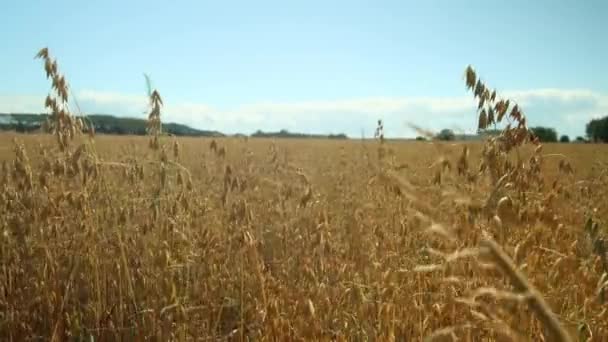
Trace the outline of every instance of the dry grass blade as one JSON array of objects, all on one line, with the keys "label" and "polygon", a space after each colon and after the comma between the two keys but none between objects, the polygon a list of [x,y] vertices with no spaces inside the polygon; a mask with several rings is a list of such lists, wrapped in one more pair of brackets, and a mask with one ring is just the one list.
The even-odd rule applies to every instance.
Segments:
[{"label": "dry grass blade", "polygon": [[540,320],[550,333],[552,340],[560,342],[570,342],[572,339],[561,325],[554,314],[540,294],[526,279],[524,275],[520,272],[510,259],[494,241],[486,239],[481,242],[481,246],[486,249],[500,268],[507,276],[516,290],[521,293],[530,293],[528,304],[536,314]]}]

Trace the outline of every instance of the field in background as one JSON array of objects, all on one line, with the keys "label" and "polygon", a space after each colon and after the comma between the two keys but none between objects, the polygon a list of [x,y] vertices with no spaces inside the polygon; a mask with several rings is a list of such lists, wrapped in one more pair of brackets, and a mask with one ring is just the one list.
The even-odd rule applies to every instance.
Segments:
[{"label": "field in background", "polygon": [[[475,249],[481,239],[491,235],[543,296],[563,326],[577,339],[599,341],[608,339],[607,295],[601,288],[607,265],[598,243],[608,216],[608,146],[587,144],[544,144],[542,168],[543,188],[532,188],[491,206],[496,194],[490,177],[483,173],[473,177],[481,159],[482,143],[469,143],[468,174],[457,174],[463,143],[408,142],[379,144],[375,141],[300,140],[163,138],[165,152],[151,150],[145,137],[96,136],[93,144],[85,137],[78,137],[73,146],[83,146],[62,160],[47,151],[55,149],[55,137],[2,134],[0,138],[0,306],[0,340],[93,338],[96,340],[240,340],[381,340],[416,341],[427,335],[450,342],[452,333],[468,341],[524,339],[537,340],[547,329],[520,293]],[[525,146],[520,149],[521,159],[527,161],[535,149]],[[574,172],[563,166],[566,159]]]}]

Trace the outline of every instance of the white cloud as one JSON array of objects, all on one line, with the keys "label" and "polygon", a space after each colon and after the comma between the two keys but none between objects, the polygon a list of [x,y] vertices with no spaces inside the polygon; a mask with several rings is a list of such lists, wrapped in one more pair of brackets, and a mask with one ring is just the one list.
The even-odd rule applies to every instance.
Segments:
[{"label": "white cloud", "polygon": [[516,91],[507,93],[507,95],[515,99],[519,104],[523,106],[525,112],[528,116],[530,125],[542,125],[555,127],[560,134],[579,135],[584,135],[585,123],[594,118],[604,117],[608,115],[608,95],[584,89],[571,89],[567,90],[559,89],[537,89],[539,90]]},{"label": "white cloud", "polygon": [[5,113],[13,113],[22,112],[33,113],[31,112],[38,113],[44,111],[44,106],[45,96],[21,95],[0,95],[0,112]]},{"label": "white cloud", "polygon": [[[373,132],[376,119],[384,119],[387,136],[411,136],[415,134],[407,127],[407,123],[413,123],[424,128],[437,131],[445,127],[472,133],[475,129],[477,121],[475,114],[476,103],[471,95],[450,97],[376,97],[328,101],[286,102],[281,103],[271,102],[252,103],[221,110],[202,103],[171,102],[171,98],[163,98],[166,106],[163,110],[164,120],[183,123],[199,128],[218,130],[229,133],[241,132],[250,133],[258,129],[267,130],[288,129],[294,131],[329,133],[345,132],[355,138],[364,128],[368,136]],[[585,123],[592,118],[608,115],[608,95],[584,89],[534,89],[501,92],[503,96],[514,100],[523,107],[530,125],[543,125],[555,127],[560,134],[583,135]],[[87,113],[104,113],[145,118],[147,100],[146,96],[88,90],[77,92],[77,98],[81,109]],[[42,112],[44,96],[0,96],[0,112]]]},{"label": "white cloud", "polygon": [[116,114],[128,116],[144,117],[144,113],[147,103],[147,97],[144,95],[136,95],[90,90],[81,90],[76,95],[76,99],[81,110],[85,112],[109,114]]},{"label": "white cloud", "polygon": [[601,100],[603,96],[590,90],[584,89],[567,89],[546,88],[542,89],[525,90],[511,91],[504,92],[504,96],[516,98],[522,101],[528,101],[536,99],[555,99],[563,102],[586,100]]}]

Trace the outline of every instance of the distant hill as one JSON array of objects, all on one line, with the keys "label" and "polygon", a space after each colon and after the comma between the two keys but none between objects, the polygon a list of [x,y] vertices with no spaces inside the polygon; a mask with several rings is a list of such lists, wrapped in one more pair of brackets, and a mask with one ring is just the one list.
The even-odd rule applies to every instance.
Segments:
[{"label": "distant hill", "polygon": [[330,139],[347,139],[348,137],[344,134],[328,134],[330,135],[312,134],[298,133],[290,132],[286,130],[281,130],[277,132],[265,132],[259,130],[251,135],[252,138],[260,137],[258,138],[266,138],[270,137],[275,138],[307,138]]},{"label": "distant hill", "polygon": [[[116,117],[111,115],[96,114],[86,116],[86,121],[93,124],[96,133],[106,134],[133,135],[145,135],[146,119]],[[0,113],[0,130],[23,132],[30,132],[39,130],[42,124],[47,118],[48,114],[15,113],[13,114]],[[170,134],[178,136],[193,136],[216,137],[225,136],[220,132],[195,129],[183,124],[173,123],[163,123],[163,131]]]},{"label": "distant hill", "polygon": [[[93,124],[96,133],[103,134],[134,135],[145,135],[146,120],[138,118],[118,117],[112,115],[100,114],[87,115],[85,121]],[[47,119],[48,114],[23,113],[0,113],[0,131],[33,132],[38,131],[41,127],[42,123]],[[217,131],[195,129],[184,124],[172,123],[163,123],[163,132],[173,135],[179,136],[210,137],[223,137],[228,135]],[[263,132],[259,130],[250,136],[252,137],[269,138],[309,138],[332,139],[347,139],[348,137],[344,134],[333,134],[327,135],[295,133],[285,130],[281,130],[277,132]],[[235,134],[234,137],[245,137],[248,135],[242,134]]]}]

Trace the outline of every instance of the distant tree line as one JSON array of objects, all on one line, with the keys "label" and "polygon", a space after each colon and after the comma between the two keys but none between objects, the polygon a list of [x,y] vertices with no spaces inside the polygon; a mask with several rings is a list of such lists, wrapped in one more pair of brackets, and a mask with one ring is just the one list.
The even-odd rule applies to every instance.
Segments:
[{"label": "distant tree line", "polygon": [[[583,142],[608,143],[608,116],[601,118],[592,120],[586,124],[586,139],[581,136],[576,137],[575,141],[579,143]],[[541,142],[553,142],[568,143],[572,141],[568,135],[563,135],[559,136],[555,128],[540,126],[530,128],[534,135],[538,137]],[[459,140],[463,140],[463,136],[459,136],[449,129],[444,129],[435,135],[435,139],[444,141]],[[477,138],[481,138],[485,135],[499,134],[500,130],[487,130],[478,132]]]},{"label": "distant tree line", "polygon": [[[94,114],[82,119],[88,124],[92,124],[96,133],[103,134],[130,135],[146,135],[146,119],[116,117],[109,115]],[[7,131],[15,131],[21,133],[35,132],[40,130],[42,124],[47,118],[48,114],[4,114],[0,113],[0,130]],[[221,132],[195,129],[186,125],[174,123],[163,123],[162,128],[163,132],[169,134],[177,136],[189,136],[218,137],[227,136]],[[255,137],[284,138],[311,138],[334,139],[349,139],[345,134],[331,134],[327,135],[295,133],[284,129],[277,132],[264,132],[259,130],[250,136]],[[238,137],[247,136],[243,134],[235,134],[234,136]]]},{"label": "distant tree line", "polygon": [[289,132],[288,130],[284,129],[277,132],[264,132],[259,130],[252,134],[251,137],[256,138],[310,138],[333,139],[346,139],[348,138],[346,134],[331,134],[327,135],[315,134],[310,134]]},{"label": "distant tree line", "polygon": [[[80,118],[88,124],[92,125],[96,133],[106,134],[129,135],[146,135],[146,120],[134,118],[126,118],[95,114]],[[6,130],[23,133],[39,131],[42,125],[48,118],[47,114],[0,114],[0,130]],[[168,134],[179,136],[223,136],[221,132],[200,130],[192,128],[186,125],[174,123],[163,124],[163,131]]]},{"label": "distant tree line", "polygon": [[37,131],[40,129],[40,125],[29,125],[25,124],[22,122],[17,122],[15,123],[0,123],[0,130],[5,131],[14,131],[20,133],[29,133]]},{"label": "distant tree line", "polygon": [[[146,135],[146,119],[116,117],[111,115],[96,115],[88,115],[85,120],[94,126],[96,133],[126,135]],[[47,118],[47,114],[0,114],[0,130],[7,131],[15,131],[21,133],[35,132],[40,130],[42,124]],[[579,136],[575,138],[576,142],[608,143],[608,116],[590,121],[586,124],[586,138]],[[251,137],[274,138],[310,138],[333,139],[348,139],[347,135],[342,133],[325,135],[290,132],[284,129],[277,132],[264,132],[259,130],[252,134]],[[220,132],[195,129],[186,125],[174,123],[167,123],[162,125],[165,133],[178,136],[200,136],[217,137],[226,135]],[[481,131],[476,135],[457,135],[453,130],[444,129],[435,135],[434,139],[443,141],[480,139],[484,137],[499,134],[501,130],[494,130],[490,129]],[[568,143],[572,140],[566,135],[559,136],[555,128],[540,126],[530,128],[532,132],[538,137],[541,142],[555,142]],[[415,140],[425,140],[422,136]]]}]

